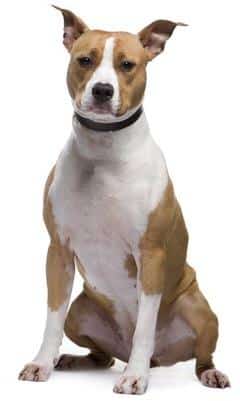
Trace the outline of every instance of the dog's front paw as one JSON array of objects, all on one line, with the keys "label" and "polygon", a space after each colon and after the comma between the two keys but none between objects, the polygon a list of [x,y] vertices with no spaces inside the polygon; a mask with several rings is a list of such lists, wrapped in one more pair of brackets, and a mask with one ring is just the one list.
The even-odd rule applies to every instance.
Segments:
[{"label": "dog's front paw", "polygon": [[32,363],[27,364],[20,373],[18,378],[20,379],[18,380],[29,381],[47,381],[53,369],[53,366],[45,365],[40,365],[36,363],[32,362]]},{"label": "dog's front paw", "polygon": [[143,394],[146,390],[148,384],[148,380],[147,376],[130,375],[124,374],[123,374],[118,380],[113,389],[113,391],[117,393],[128,394]]}]

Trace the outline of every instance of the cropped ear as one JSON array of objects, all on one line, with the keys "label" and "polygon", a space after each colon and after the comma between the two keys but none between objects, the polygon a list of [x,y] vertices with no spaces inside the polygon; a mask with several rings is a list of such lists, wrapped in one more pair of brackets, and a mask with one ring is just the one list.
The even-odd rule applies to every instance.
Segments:
[{"label": "cropped ear", "polygon": [[138,36],[143,46],[147,52],[148,59],[151,60],[156,56],[161,53],[164,49],[166,42],[172,34],[176,26],[188,26],[183,23],[176,23],[166,20],[157,20],[152,23],[146,27],[140,32],[139,32]]},{"label": "cropped ear", "polygon": [[85,23],[78,17],[75,14],[68,10],[60,8],[60,7],[53,5],[52,4],[53,7],[61,12],[63,16],[64,22],[64,26],[63,43],[69,52],[71,51],[74,41],[82,34],[89,29]]}]

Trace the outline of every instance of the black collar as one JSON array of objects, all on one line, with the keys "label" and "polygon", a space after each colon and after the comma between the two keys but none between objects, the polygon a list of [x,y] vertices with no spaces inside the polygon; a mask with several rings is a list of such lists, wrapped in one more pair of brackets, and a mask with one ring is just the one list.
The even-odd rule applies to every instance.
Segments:
[{"label": "black collar", "polygon": [[78,122],[89,129],[96,131],[115,131],[120,130],[129,126],[138,120],[143,111],[142,107],[139,107],[131,116],[126,119],[122,121],[120,121],[108,123],[97,122],[87,118],[83,117],[76,112],[75,111],[74,116],[78,121]]}]

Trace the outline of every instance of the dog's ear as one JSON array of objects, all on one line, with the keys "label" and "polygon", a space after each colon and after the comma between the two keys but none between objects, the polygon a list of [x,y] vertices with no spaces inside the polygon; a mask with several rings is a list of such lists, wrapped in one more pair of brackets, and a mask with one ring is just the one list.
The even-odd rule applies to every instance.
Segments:
[{"label": "dog's ear", "polygon": [[156,56],[161,53],[164,49],[166,42],[172,34],[176,26],[187,26],[186,24],[180,23],[176,23],[166,20],[157,20],[152,23],[139,32],[138,36],[144,48],[146,49],[148,60],[152,60]]},{"label": "dog's ear", "polygon": [[60,7],[53,5],[53,7],[61,12],[63,16],[64,22],[64,26],[63,43],[69,52],[71,51],[74,41],[82,34],[89,29],[85,23],[78,17],[75,14],[68,10],[60,8]]}]

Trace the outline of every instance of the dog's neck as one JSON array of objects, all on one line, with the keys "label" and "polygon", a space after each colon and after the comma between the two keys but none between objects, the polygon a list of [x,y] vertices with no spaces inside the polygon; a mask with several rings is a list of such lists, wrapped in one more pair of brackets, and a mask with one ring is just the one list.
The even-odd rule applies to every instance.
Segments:
[{"label": "dog's neck", "polygon": [[74,115],[74,116],[79,122],[79,123],[85,127],[94,131],[100,132],[104,132],[111,131],[111,132],[120,131],[120,130],[128,127],[133,124],[138,120],[141,115],[143,110],[141,105],[133,112],[129,114],[126,118],[118,119],[117,118],[112,121],[107,121],[103,122],[95,121],[94,119],[90,119],[84,116],[83,116],[76,111]]},{"label": "dog's neck", "polygon": [[73,117],[73,137],[76,144],[79,155],[83,158],[94,161],[102,161],[127,162],[132,159],[135,155],[139,154],[143,151],[144,145],[150,138],[149,129],[146,117],[144,111],[143,111],[136,121],[128,126],[119,130],[111,131],[98,131],[85,127],[76,117]]}]

